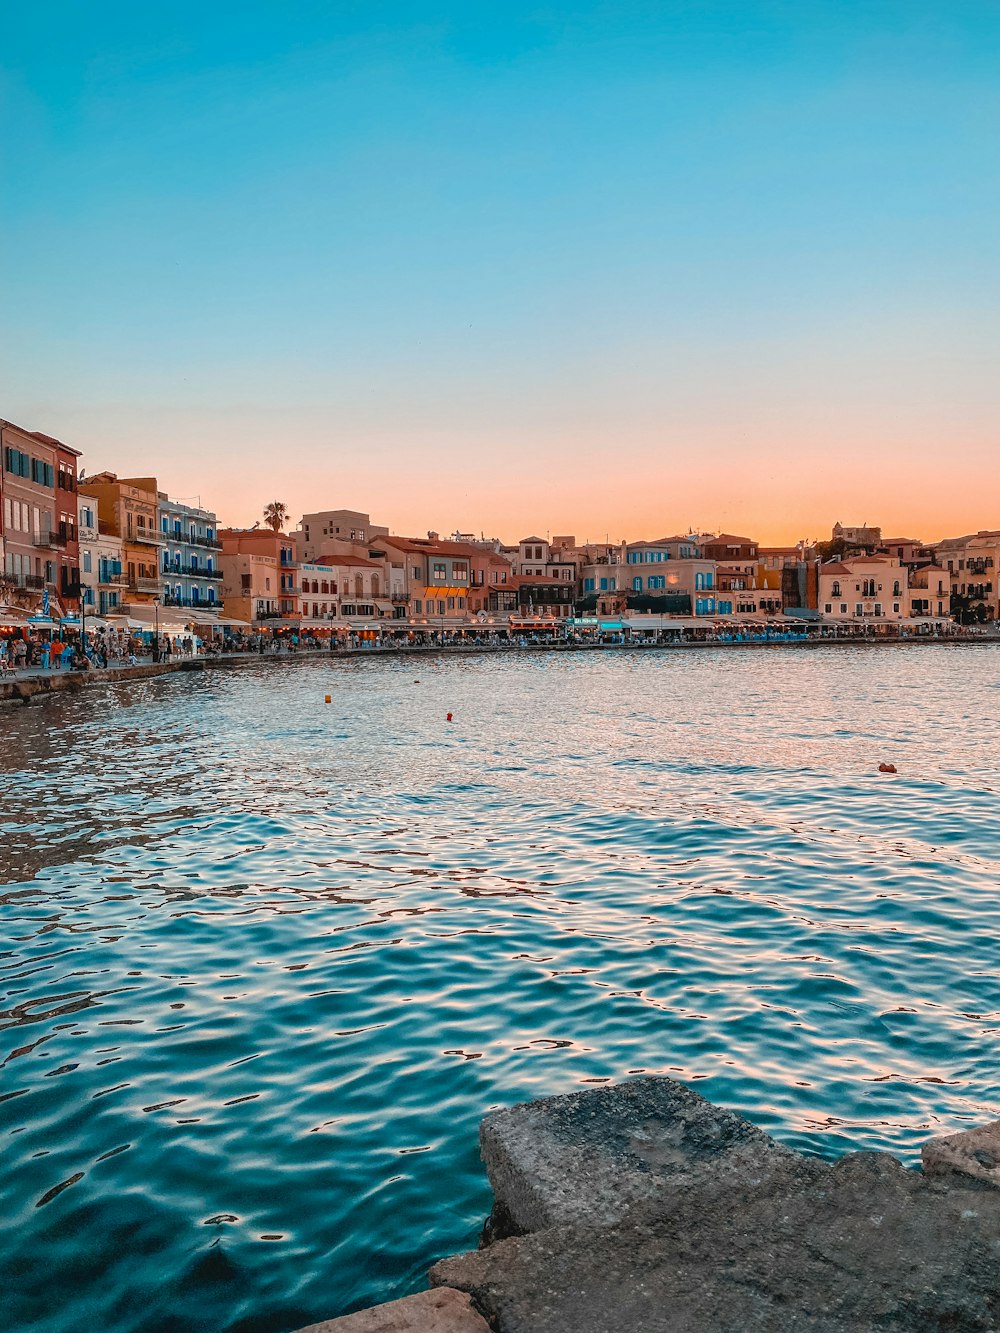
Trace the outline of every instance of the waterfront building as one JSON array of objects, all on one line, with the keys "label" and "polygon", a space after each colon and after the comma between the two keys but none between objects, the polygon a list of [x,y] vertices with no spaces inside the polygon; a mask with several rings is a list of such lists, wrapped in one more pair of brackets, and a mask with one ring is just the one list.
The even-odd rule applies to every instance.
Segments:
[{"label": "waterfront building", "polygon": [[3,582],[7,597],[31,612],[40,609],[48,592],[51,614],[66,614],[76,609],[80,592],[77,517],[77,474],[80,452],[45,434],[32,431],[0,419],[0,532],[3,548]]},{"label": "waterfront building", "polygon": [[899,622],[910,617],[908,569],[896,556],[886,555],[873,556],[863,555],[834,560],[820,565],[818,573],[819,608],[825,618],[843,621]]},{"label": "waterfront building", "polygon": [[327,625],[335,621],[348,628],[371,627],[371,621],[394,617],[394,604],[391,597],[389,564],[385,554],[374,551],[368,557],[346,554],[324,557],[321,562],[306,562],[300,565],[301,595],[301,622],[305,628]]},{"label": "waterfront building", "polygon": [[1000,620],[1000,530],[981,530],[975,534],[943,540],[935,545],[936,563],[948,570],[955,613],[965,622]]},{"label": "waterfront building", "polygon": [[[517,591],[517,617],[515,627],[534,628],[543,623],[567,620],[573,616],[576,597],[576,581],[568,582],[565,577],[558,577],[546,574],[511,575],[510,586]],[[496,602],[499,607],[502,599],[498,596]]]},{"label": "waterfront building", "polygon": [[[490,568],[488,548],[442,539],[432,531],[426,539],[383,536],[378,539],[378,551],[384,552],[393,568],[402,567],[405,582],[398,592],[409,600],[395,603],[409,613],[407,618],[412,625],[434,628],[456,628],[468,624],[470,615],[469,599],[474,561],[478,568]],[[483,598],[477,591],[477,601]]]},{"label": "waterfront building", "polygon": [[97,506],[93,497],[81,494],[77,498],[78,526],[80,561],[81,600],[88,614],[102,615],[119,611],[127,579],[124,569],[123,544],[120,537],[100,531]]},{"label": "waterfront building", "polygon": [[162,595],[158,568],[159,552],[162,542],[157,522],[158,502],[156,478],[119,478],[115,473],[106,471],[79,481],[80,493],[96,501],[99,531],[120,538],[122,543],[122,560],[125,576],[120,601],[122,605],[151,605]]},{"label": "waterfront building", "polygon": [[674,536],[652,541],[625,543],[605,560],[585,565],[582,572],[582,594],[584,602],[603,593],[626,592],[630,609],[668,614],[703,616],[716,616],[716,562],[697,555],[698,546],[691,538]]},{"label": "waterfront building", "polygon": [[758,565],[747,566],[743,564],[730,565],[718,564],[716,568],[717,595],[716,602],[716,613],[721,616],[736,615],[763,616],[779,614],[783,608],[783,601],[780,571],[763,569]]},{"label": "waterfront building", "polygon": [[912,618],[934,617],[939,618],[950,616],[951,608],[951,577],[946,568],[932,564],[926,564],[909,572],[909,613]]},{"label": "waterfront building", "polygon": [[217,538],[222,543],[218,561],[222,574],[222,596],[227,617],[246,621],[258,627],[268,629],[297,628],[300,618],[300,587],[292,540],[288,535],[267,528],[256,527],[249,529],[218,529]]},{"label": "waterfront building", "polygon": [[218,564],[222,546],[217,534],[217,521],[215,513],[202,507],[171,499],[164,492],[158,492],[158,508],[160,532],[163,542],[160,559],[160,574],[162,582],[161,600],[165,607],[190,608],[197,611],[217,612],[221,606],[222,571]]},{"label": "waterfront building", "polygon": [[[519,604],[519,595],[515,585],[516,577],[511,563],[501,555],[491,550],[487,551],[480,548],[474,548],[470,559],[470,580],[468,610],[474,615],[481,617],[483,613],[495,615],[517,611]],[[575,589],[570,588],[571,595]]]}]

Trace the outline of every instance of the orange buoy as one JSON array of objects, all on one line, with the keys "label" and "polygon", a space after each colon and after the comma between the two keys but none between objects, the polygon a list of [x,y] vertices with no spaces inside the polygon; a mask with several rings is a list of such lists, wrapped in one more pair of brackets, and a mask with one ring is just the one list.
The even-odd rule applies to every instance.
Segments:
[{"label": "orange buoy", "polygon": [[884,762],[879,764],[879,772],[893,774],[897,773],[896,765],[888,764]]},{"label": "orange buoy", "polygon": [[453,719],[453,713],[449,712],[446,719],[450,723]]},{"label": "orange buoy", "polygon": [[332,700],[332,696],[330,695],[326,695],[325,698],[325,703],[327,704],[331,704]]}]

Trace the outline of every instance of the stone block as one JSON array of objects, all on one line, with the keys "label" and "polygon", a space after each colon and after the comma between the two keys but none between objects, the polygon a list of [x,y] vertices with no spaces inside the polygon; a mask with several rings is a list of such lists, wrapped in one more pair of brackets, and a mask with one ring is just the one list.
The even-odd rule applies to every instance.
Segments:
[{"label": "stone block", "polygon": [[964,1184],[974,1181],[995,1188],[1000,1188],[1000,1121],[994,1121],[970,1130],[930,1140],[920,1148],[925,1176],[945,1179],[949,1177],[959,1180]]},{"label": "stone block", "polygon": [[488,1325],[472,1306],[469,1295],[447,1287],[441,1287],[310,1326],[297,1333],[490,1333]]},{"label": "stone block", "polygon": [[715,1189],[728,1183],[757,1186],[766,1178],[804,1159],[734,1112],[712,1105],[697,1093],[667,1077],[646,1077],[519,1105],[490,1114],[481,1124],[481,1152],[496,1199],[493,1235],[525,1234],[558,1225],[612,1226],[627,1217],[655,1216],[663,1197],[709,1180]]}]

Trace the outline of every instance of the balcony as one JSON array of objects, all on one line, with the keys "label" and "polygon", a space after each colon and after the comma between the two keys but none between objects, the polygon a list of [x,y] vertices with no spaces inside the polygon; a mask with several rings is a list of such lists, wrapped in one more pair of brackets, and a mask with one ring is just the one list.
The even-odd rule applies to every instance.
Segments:
[{"label": "balcony", "polygon": [[390,600],[395,603],[408,603],[410,600],[410,594],[400,590],[394,590],[390,596]]},{"label": "balcony", "polygon": [[162,534],[157,533],[154,529],[146,528],[140,528],[129,534],[125,537],[126,542],[159,546],[163,545],[166,539]]},{"label": "balcony", "polygon": [[44,576],[5,573],[0,572],[0,584],[22,590],[43,590],[47,584]]},{"label": "balcony", "polygon": [[67,536],[65,531],[55,530],[37,535],[33,539],[33,546],[43,548],[62,548],[66,546],[67,542]]},{"label": "balcony", "polygon": [[137,593],[152,594],[158,594],[161,590],[161,584],[159,578],[142,577],[138,577],[128,582],[129,591]]},{"label": "balcony", "polygon": [[172,563],[161,566],[161,573],[165,576],[179,576],[187,578],[215,580],[221,580],[223,576],[222,571],[217,569],[209,569],[188,564],[184,565]]},{"label": "balcony", "polygon": [[209,549],[218,550],[222,550],[222,542],[214,538],[202,537],[193,537],[189,535],[186,537],[178,537],[174,535],[171,540],[177,540],[185,543],[189,545],[196,545],[205,547]]},{"label": "balcony", "polygon": [[202,610],[221,610],[221,603],[213,601],[182,596],[165,595],[162,600],[163,607],[171,607],[194,608]]}]

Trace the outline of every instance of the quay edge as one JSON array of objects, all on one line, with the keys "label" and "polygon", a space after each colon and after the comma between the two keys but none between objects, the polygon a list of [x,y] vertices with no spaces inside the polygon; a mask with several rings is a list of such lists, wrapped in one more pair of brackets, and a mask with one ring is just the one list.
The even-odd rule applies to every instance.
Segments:
[{"label": "quay edge", "polygon": [[191,658],[165,663],[148,663],[89,671],[53,671],[49,673],[0,678],[0,705],[27,703],[61,693],[175,673],[235,667],[247,663],[282,663],[323,660],[333,663],[340,660],[389,656],[411,657],[431,654],[478,655],[559,652],[657,653],[664,652],[815,650],[819,648],[906,649],[929,645],[950,646],[1000,646],[1000,637],[980,637],[974,638],[923,638],[883,641],[842,639],[725,643],[711,641],[656,644],[533,644],[524,649],[511,645],[391,646],[341,649],[333,653],[326,650],[302,650],[294,655],[278,657],[253,653]]}]

